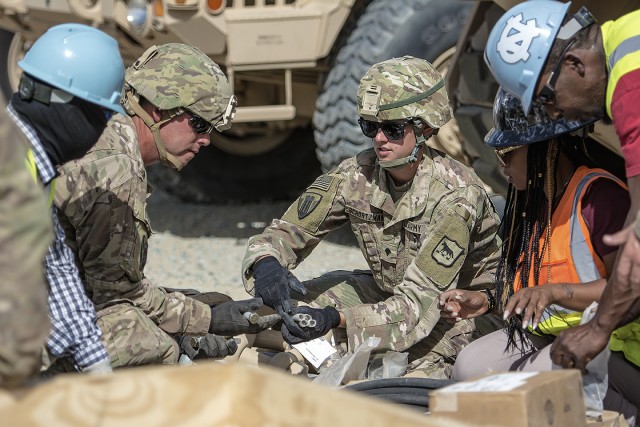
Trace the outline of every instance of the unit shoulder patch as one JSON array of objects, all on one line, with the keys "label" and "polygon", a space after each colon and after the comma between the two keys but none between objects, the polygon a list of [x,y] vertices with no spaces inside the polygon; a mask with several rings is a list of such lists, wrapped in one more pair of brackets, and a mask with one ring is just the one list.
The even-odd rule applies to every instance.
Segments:
[{"label": "unit shoulder patch", "polygon": [[323,222],[331,210],[337,194],[339,184],[345,178],[338,175],[323,175],[319,177],[298,197],[297,202],[292,203],[281,219],[302,228],[310,233],[316,233]]},{"label": "unit shoulder patch", "polygon": [[456,241],[444,235],[437,244],[431,254],[432,258],[439,264],[445,267],[451,267],[454,263],[462,254],[464,250]]},{"label": "unit shoulder patch", "polygon": [[323,197],[322,195],[314,192],[307,191],[298,198],[297,209],[298,215],[298,219],[301,220],[306,217],[313,212],[320,203]]},{"label": "unit shoulder patch", "polygon": [[464,263],[469,244],[469,231],[465,222],[455,214],[449,214],[438,219],[434,228],[425,230],[427,237],[423,243],[422,248],[414,261],[416,265],[433,283],[440,290],[447,289],[457,277]]}]

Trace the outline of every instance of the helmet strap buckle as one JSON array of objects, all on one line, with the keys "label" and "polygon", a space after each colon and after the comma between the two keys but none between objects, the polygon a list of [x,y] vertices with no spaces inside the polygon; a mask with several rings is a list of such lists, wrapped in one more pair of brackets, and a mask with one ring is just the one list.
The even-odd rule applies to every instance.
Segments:
[{"label": "helmet strap buckle", "polygon": [[399,159],[388,161],[378,161],[381,167],[386,170],[390,170],[402,167],[406,165],[414,163],[418,161],[418,153],[422,146],[426,144],[426,140],[436,134],[437,134],[437,129],[433,129],[428,138],[423,135],[424,124],[421,120],[417,120],[412,123],[414,128],[414,132],[416,137],[416,143],[411,153],[406,157]]}]

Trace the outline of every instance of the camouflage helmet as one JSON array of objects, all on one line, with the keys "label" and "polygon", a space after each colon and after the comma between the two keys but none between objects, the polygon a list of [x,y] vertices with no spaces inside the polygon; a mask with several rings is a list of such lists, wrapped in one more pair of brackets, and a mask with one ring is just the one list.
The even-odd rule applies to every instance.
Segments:
[{"label": "camouflage helmet", "polygon": [[563,118],[554,120],[548,115],[544,107],[539,102],[533,102],[529,114],[525,115],[521,101],[501,87],[495,97],[493,112],[494,126],[485,137],[485,144],[495,148],[500,148],[525,145],[548,140],[558,136],[585,128],[596,121],[596,119],[588,119],[584,121],[568,121]]},{"label": "camouflage helmet", "polygon": [[[133,90],[136,96],[141,96],[160,110],[184,109],[204,119],[220,131],[229,129],[237,102],[227,78],[218,65],[206,55],[195,47],[177,43],[170,43],[149,48],[125,73],[125,92]],[[126,97],[123,97],[123,105],[129,114],[133,114]]]},{"label": "camouflage helmet", "polygon": [[441,127],[451,119],[451,112],[442,75],[427,61],[409,56],[394,58],[373,65],[361,79],[357,94],[357,113],[366,120],[377,121],[399,120],[414,117],[419,117],[432,128],[436,129]]}]

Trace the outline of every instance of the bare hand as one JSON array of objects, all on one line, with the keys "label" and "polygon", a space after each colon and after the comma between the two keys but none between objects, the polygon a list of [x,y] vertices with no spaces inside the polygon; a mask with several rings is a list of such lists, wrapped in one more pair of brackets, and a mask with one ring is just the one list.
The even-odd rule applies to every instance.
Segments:
[{"label": "bare hand", "polygon": [[470,319],[485,314],[488,310],[488,303],[487,296],[482,292],[472,291],[457,289],[447,291],[440,295],[439,300],[440,313],[442,317],[454,323],[463,319]]},{"label": "bare hand", "polygon": [[615,234],[603,236],[603,242],[610,246],[624,246],[618,254],[617,260],[611,280],[619,283],[627,287],[636,288],[640,286],[640,241],[637,237],[634,231],[634,225],[633,223]]},{"label": "bare hand", "polygon": [[555,300],[553,293],[555,289],[556,284],[537,286],[529,288],[522,288],[510,297],[504,310],[503,316],[504,321],[515,314],[522,316],[522,328],[525,330],[530,323],[535,330],[538,325],[546,307],[552,304]]},{"label": "bare hand", "polygon": [[593,326],[592,322],[588,322],[583,325],[579,325],[562,331],[554,341],[550,350],[551,360],[557,365],[567,368],[580,369],[583,373],[587,373],[586,365],[605,348],[609,341],[609,335],[605,332],[601,332]]}]

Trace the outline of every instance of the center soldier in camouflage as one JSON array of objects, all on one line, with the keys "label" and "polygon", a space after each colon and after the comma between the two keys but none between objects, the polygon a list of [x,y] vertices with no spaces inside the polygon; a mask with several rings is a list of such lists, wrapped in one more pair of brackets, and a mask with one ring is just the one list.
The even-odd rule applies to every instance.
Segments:
[{"label": "center soldier in camouflage", "polygon": [[[224,303],[213,307],[176,292],[169,292],[152,284],[143,274],[147,253],[147,241],[152,232],[146,210],[146,201],[149,194],[145,166],[158,161],[165,165],[179,170],[210,142],[210,133],[214,128],[220,131],[230,128],[236,104],[236,99],[224,74],[210,58],[196,48],[181,44],[166,44],[149,48],[126,72],[122,104],[127,114],[114,114],[96,145],[81,159],[67,163],[61,167],[55,194],[55,203],[59,208],[68,243],[72,247],[87,290],[98,311],[98,321],[113,368],[157,363],[172,364],[179,360],[179,345],[172,336],[186,334],[196,336],[211,334],[227,336],[257,332],[271,325],[252,325],[242,316],[243,312],[257,310],[262,304],[261,299]],[[222,357],[234,351],[229,341],[222,341],[216,355]]]},{"label": "center soldier in camouflage", "polygon": [[[357,108],[363,133],[373,139],[373,147],[345,160],[334,170],[318,178],[279,219],[274,220],[263,233],[250,239],[242,267],[246,290],[264,297],[265,304],[284,305],[293,281],[288,270],[296,268],[329,232],[349,222],[371,271],[331,272],[305,283],[306,295],[292,294],[298,299],[320,308],[300,307],[284,310],[282,332],[287,342],[294,343],[321,337],[334,327],[334,337],[345,339],[351,352],[370,336],[381,337],[380,350],[409,351],[409,370],[434,378],[449,378],[457,353],[472,339],[480,335],[480,329],[471,321],[453,325],[439,318],[438,294],[450,288],[483,289],[491,287],[501,243],[497,235],[499,219],[480,181],[470,169],[426,145],[425,141],[450,120],[451,114],[442,76],[426,61],[407,56],[374,64],[360,81]],[[309,313],[316,321],[316,327],[300,328],[290,317],[297,313]]]}]

